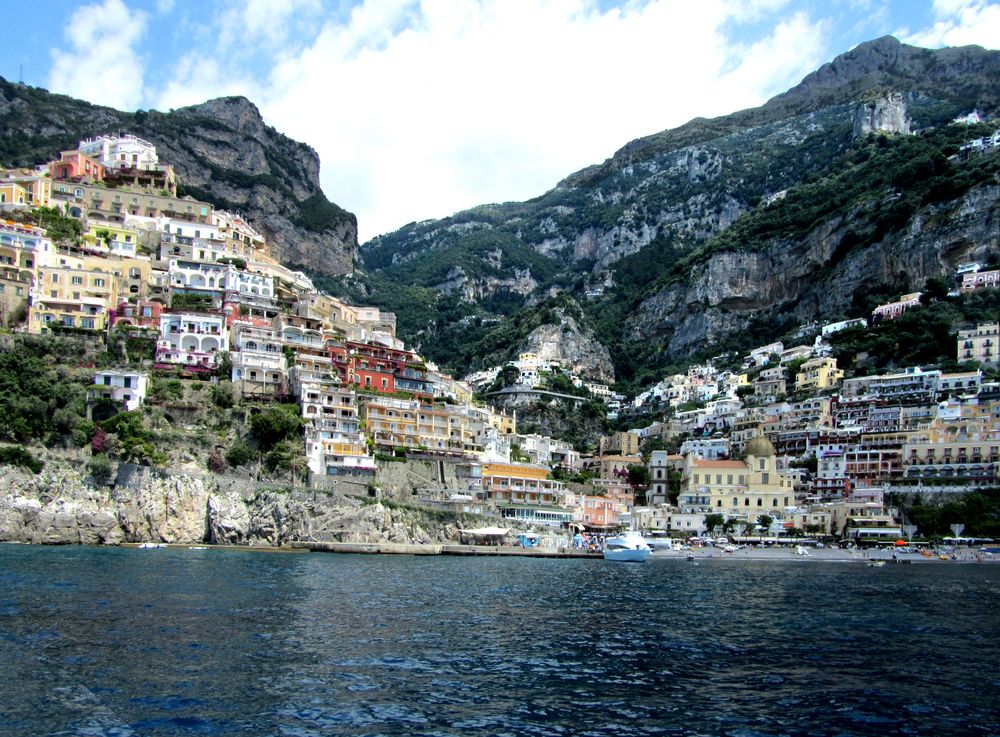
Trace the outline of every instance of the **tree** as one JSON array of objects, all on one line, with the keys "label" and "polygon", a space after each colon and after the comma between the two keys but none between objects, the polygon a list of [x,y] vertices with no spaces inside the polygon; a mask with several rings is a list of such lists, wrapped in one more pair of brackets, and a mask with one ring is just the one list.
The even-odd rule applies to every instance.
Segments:
[{"label": "tree", "polygon": [[712,533],[716,527],[720,527],[724,525],[725,521],[724,515],[717,513],[713,513],[705,515],[705,524],[708,532]]},{"label": "tree", "polygon": [[302,426],[302,421],[296,405],[275,405],[266,408],[250,418],[251,433],[258,442],[262,450],[266,452],[282,441],[300,434]]},{"label": "tree", "polygon": [[242,466],[246,467],[257,458],[257,452],[244,441],[238,440],[227,450],[224,456],[226,462],[231,466],[235,467]]},{"label": "tree", "polygon": [[87,469],[95,485],[100,486],[108,486],[114,477],[114,467],[112,461],[104,454],[98,454],[92,456],[87,464]]},{"label": "tree", "polygon": [[629,484],[634,487],[641,486],[647,486],[649,482],[649,470],[647,466],[638,464],[633,464],[628,466],[627,471],[627,476]]},{"label": "tree", "polygon": [[761,515],[758,519],[758,526],[762,532],[766,533],[769,529],[774,520],[771,516],[767,515]]}]

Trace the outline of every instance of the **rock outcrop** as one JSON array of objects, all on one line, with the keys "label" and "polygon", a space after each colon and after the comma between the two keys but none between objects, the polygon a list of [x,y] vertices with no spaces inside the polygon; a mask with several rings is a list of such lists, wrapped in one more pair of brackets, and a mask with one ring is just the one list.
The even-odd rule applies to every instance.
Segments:
[{"label": "rock outcrop", "polygon": [[911,131],[911,122],[907,115],[906,106],[903,95],[897,92],[888,92],[861,103],[855,110],[852,134],[853,139],[861,138],[873,132],[908,135]]},{"label": "rock outcrop", "polygon": [[[910,280],[951,273],[958,263],[983,259],[1000,247],[1000,185],[974,188],[959,203],[930,206],[918,212],[899,236],[888,237],[875,248],[856,248],[832,263],[850,226],[857,225],[857,214],[849,214],[816,225],[806,238],[793,242],[776,239],[766,248],[755,251],[726,251],[713,255],[692,274],[690,281],[669,286],[646,298],[629,321],[629,336],[636,341],[660,339],[673,356],[690,355],[705,345],[740,334],[760,312],[781,304],[790,305],[784,316],[794,325],[827,315],[844,314],[850,308],[853,294],[869,285],[890,283],[903,277]],[[924,227],[934,221],[935,228]]]},{"label": "rock outcrop", "polygon": [[579,375],[601,383],[613,383],[615,375],[608,349],[598,341],[592,330],[584,327],[571,315],[561,308],[556,308],[552,311],[560,318],[560,324],[549,324],[539,326],[529,334],[521,346],[520,352],[531,352],[546,360],[557,361],[564,367]]},{"label": "rock outcrop", "polygon": [[333,491],[270,487],[227,477],[182,473],[170,474],[146,468],[122,467],[113,488],[98,487],[82,472],[80,464],[49,456],[40,475],[4,466],[5,484],[0,496],[0,541],[42,544],[120,544],[125,543],[226,544],[256,546],[282,546],[294,540],[415,543],[458,541],[457,525],[416,509],[355,498]]}]

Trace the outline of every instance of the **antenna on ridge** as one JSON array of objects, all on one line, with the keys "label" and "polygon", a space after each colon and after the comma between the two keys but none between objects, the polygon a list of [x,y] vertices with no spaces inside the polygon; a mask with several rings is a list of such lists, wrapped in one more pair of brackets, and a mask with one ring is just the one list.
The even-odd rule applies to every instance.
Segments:
[{"label": "antenna on ridge", "polygon": [[23,63],[19,65],[19,79],[18,81],[20,85],[23,85]]}]

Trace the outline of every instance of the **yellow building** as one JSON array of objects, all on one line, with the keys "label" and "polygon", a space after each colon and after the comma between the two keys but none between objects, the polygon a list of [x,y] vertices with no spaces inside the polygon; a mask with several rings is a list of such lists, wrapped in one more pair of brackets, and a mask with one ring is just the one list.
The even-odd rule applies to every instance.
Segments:
[{"label": "yellow building", "polygon": [[563,483],[548,479],[549,469],[543,466],[504,462],[488,462],[482,464],[482,485],[487,498],[495,502],[503,517],[526,524],[541,524],[553,526],[562,526],[572,521],[573,511],[562,506],[566,493]]},{"label": "yellow building", "polygon": [[786,508],[795,506],[794,483],[791,477],[778,471],[775,448],[766,437],[759,435],[748,441],[745,461],[710,460],[697,458],[692,455],[686,457],[682,478],[679,505],[683,511],[723,514],[727,517],[755,523],[764,515],[778,520],[784,516]]},{"label": "yellow building", "polygon": [[361,395],[359,398],[365,423],[365,432],[374,442],[376,447],[403,448],[416,448],[421,446],[418,424],[419,401],[375,395]]},{"label": "yellow building", "polygon": [[[130,269],[131,259],[106,259],[98,257],[76,257],[57,254],[57,265],[37,267],[29,315],[28,331],[36,334],[49,332],[52,325],[98,331],[108,328],[111,311],[119,305]],[[136,278],[141,278],[141,270],[136,272]],[[141,268],[137,263],[134,268]]]},{"label": "yellow building", "polygon": [[795,378],[795,390],[799,392],[820,391],[834,387],[838,384],[843,377],[844,372],[838,369],[836,359],[828,357],[811,359],[802,364]]},{"label": "yellow building", "polygon": [[639,432],[627,431],[614,432],[611,436],[601,436],[599,443],[599,449],[601,454],[615,454],[627,456],[634,456],[639,454],[642,439],[638,433]]},{"label": "yellow building", "polygon": [[961,362],[977,361],[986,367],[1000,368],[1000,323],[994,322],[979,325],[973,329],[959,331],[957,345],[957,360]]},{"label": "yellow building", "polygon": [[51,186],[51,181],[48,177],[40,175],[31,170],[7,170],[0,172],[0,206],[7,205],[29,208],[46,207],[50,206]]},{"label": "yellow building", "polygon": [[98,221],[88,221],[89,229],[83,236],[85,247],[105,255],[114,254],[125,256],[137,256],[140,236],[136,229],[122,224],[109,222],[105,223]]}]

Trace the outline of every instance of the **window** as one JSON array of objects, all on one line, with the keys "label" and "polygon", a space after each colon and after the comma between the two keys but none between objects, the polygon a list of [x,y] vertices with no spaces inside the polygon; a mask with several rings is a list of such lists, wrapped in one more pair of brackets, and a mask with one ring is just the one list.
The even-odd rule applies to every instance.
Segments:
[{"label": "window", "polygon": [[95,287],[101,287],[105,286],[105,280],[102,278],[95,278],[93,283]]}]

